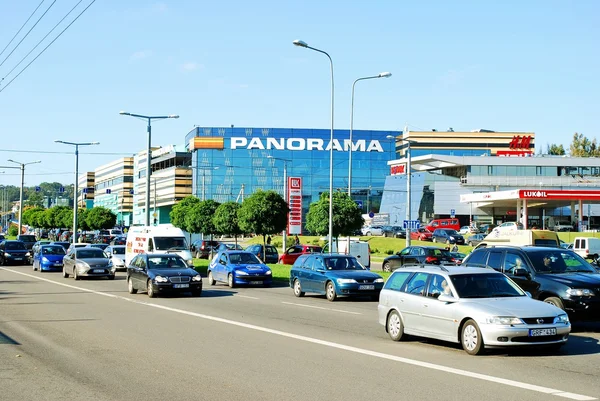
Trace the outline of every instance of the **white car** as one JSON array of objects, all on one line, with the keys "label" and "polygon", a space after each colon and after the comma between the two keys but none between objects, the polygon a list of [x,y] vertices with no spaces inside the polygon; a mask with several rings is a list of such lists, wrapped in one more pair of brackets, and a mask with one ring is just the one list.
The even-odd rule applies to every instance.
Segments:
[{"label": "white car", "polygon": [[366,236],[382,236],[383,234],[383,227],[381,226],[366,226],[361,229],[362,234]]},{"label": "white car", "polygon": [[524,229],[523,224],[519,222],[505,222],[498,226],[493,229],[492,232],[498,233],[502,232],[511,231],[521,230]]},{"label": "white car", "polygon": [[126,247],[123,245],[112,245],[105,248],[105,252],[111,259],[112,263],[115,267],[115,270],[120,271],[118,270],[126,271],[125,258]]},{"label": "white car", "polygon": [[462,226],[458,232],[459,234],[464,235],[468,234],[472,231],[471,230],[470,226]]},{"label": "white car", "polygon": [[473,268],[433,266],[413,266],[395,270],[386,282],[380,294],[378,309],[379,322],[394,341],[400,341],[407,335],[427,337],[460,344],[469,355],[480,355],[487,347],[527,347],[542,345],[558,349],[567,342],[572,327],[565,311],[551,304],[533,299],[504,274],[488,268]]}]

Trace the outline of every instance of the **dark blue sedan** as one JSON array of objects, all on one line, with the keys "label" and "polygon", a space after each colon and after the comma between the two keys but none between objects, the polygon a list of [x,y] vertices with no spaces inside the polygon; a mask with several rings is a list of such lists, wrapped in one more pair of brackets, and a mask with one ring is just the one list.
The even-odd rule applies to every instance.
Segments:
[{"label": "dark blue sedan", "polygon": [[306,291],[325,295],[328,301],[335,301],[338,296],[368,296],[374,300],[378,300],[380,292],[384,284],[383,278],[379,275],[371,272],[362,266],[354,256],[342,254],[304,254],[297,259],[290,271],[290,285],[296,297],[303,297]]},{"label": "dark blue sedan", "polygon": [[217,254],[210,263],[207,271],[209,284],[213,285],[218,281],[227,283],[231,289],[238,285],[261,285],[265,287],[271,286],[272,282],[272,272],[270,268],[260,261],[258,257],[252,253],[247,251],[222,251]]},{"label": "dark blue sedan", "polygon": [[62,271],[63,265],[63,259],[66,253],[65,249],[60,245],[41,245],[36,250],[33,256],[33,270],[37,272],[38,268],[40,272],[49,271]]}]

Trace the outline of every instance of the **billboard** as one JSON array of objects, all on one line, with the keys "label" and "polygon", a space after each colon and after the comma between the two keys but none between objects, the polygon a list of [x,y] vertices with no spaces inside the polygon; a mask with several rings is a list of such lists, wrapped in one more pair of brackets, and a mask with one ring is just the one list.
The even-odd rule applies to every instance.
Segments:
[{"label": "billboard", "polygon": [[288,234],[302,234],[302,178],[298,177],[288,177],[287,188],[287,195],[290,211],[288,214],[288,226],[287,228]]}]

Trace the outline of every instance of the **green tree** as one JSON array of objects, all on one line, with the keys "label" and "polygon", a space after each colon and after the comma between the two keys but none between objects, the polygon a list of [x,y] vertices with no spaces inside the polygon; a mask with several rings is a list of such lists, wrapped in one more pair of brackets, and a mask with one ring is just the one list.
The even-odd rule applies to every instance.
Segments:
[{"label": "green tree", "polygon": [[[87,221],[87,215],[91,209],[78,208],[78,229],[85,231],[92,230]],[[73,212],[74,211],[70,210],[69,216],[64,216],[62,221],[70,222],[70,225],[66,227],[71,227],[73,224]],[[112,226],[107,228],[114,228],[114,223]]]},{"label": "green tree", "polygon": [[44,209],[40,207],[26,207],[23,209],[22,216],[22,224],[34,226],[34,223],[33,218],[34,214],[41,210],[42,212],[46,209]]},{"label": "green tree", "polygon": [[243,232],[252,233],[263,236],[263,246],[266,246],[266,236],[278,233],[284,230],[287,224],[287,215],[289,211],[288,205],[282,197],[276,192],[271,190],[267,191],[259,190],[244,200],[238,212],[239,225]]},{"label": "green tree", "polygon": [[600,149],[599,149],[595,138],[591,141],[586,137],[583,134],[575,133],[573,137],[573,140],[570,146],[570,153],[571,157],[589,157],[593,156],[595,157],[600,156]]},{"label": "green tree", "polygon": [[108,229],[114,227],[116,222],[116,216],[110,209],[103,207],[94,207],[87,212],[85,218],[85,223],[93,230],[104,229]]},{"label": "green tree", "polygon": [[213,219],[216,211],[220,204],[210,198],[209,200],[201,201],[190,208],[185,217],[185,230],[191,233],[216,234],[217,232]]},{"label": "green tree", "polygon": [[[345,236],[349,236],[352,232],[361,228],[364,223],[361,212],[354,201],[344,192],[335,192],[333,198],[333,227],[332,232],[334,237]],[[306,216],[306,228],[311,232],[318,235],[327,235],[329,232],[329,192],[325,192],[321,194],[319,201],[312,203]]]},{"label": "green tree", "polygon": [[241,206],[236,202],[227,202],[218,206],[213,217],[213,223],[217,232],[234,236],[236,246],[237,244],[237,236],[243,233],[239,225],[238,212]]},{"label": "green tree", "polygon": [[186,226],[186,216],[190,211],[195,206],[200,203],[200,199],[192,195],[186,197],[179,202],[174,205],[170,213],[170,218],[172,225],[181,229],[189,232]]},{"label": "green tree", "polygon": [[547,149],[546,154],[551,155],[565,155],[566,153],[565,149],[564,149],[563,145],[551,144],[553,145],[547,145]]},{"label": "green tree", "polygon": [[44,195],[40,192],[35,192],[35,190],[31,191],[27,191],[29,192],[27,197],[25,199],[25,194],[24,197],[24,203],[28,206],[39,207],[43,207]]},{"label": "green tree", "polygon": [[63,227],[63,219],[65,211],[72,213],[72,209],[66,206],[54,206],[54,207],[47,209],[46,216],[45,214],[46,223],[49,228],[59,228]]},{"label": "green tree", "polygon": [[31,220],[30,225],[37,228],[48,228],[48,225],[46,221],[46,209],[40,208],[35,208],[33,212],[31,214]]}]

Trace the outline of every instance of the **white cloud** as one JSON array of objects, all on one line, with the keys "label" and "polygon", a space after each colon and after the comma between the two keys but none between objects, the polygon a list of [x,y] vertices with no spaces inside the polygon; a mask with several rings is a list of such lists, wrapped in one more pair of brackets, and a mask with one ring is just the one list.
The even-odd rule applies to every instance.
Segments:
[{"label": "white cloud", "polygon": [[187,62],[181,65],[182,70],[187,71],[195,71],[195,70],[203,68],[203,65],[196,62]]},{"label": "white cloud", "polygon": [[144,59],[149,57],[152,55],[152,51],[148,50],[143,50],[145,51],[138,51],[134,53],[130,56],[130,61],[135,61]]}]

